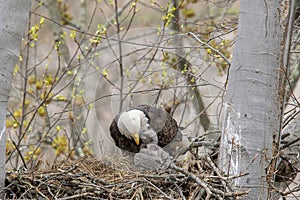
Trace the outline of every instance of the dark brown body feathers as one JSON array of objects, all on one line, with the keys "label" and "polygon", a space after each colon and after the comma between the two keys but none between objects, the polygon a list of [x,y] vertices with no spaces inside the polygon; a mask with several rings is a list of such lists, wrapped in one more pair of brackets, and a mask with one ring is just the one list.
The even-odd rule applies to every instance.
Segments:
[{"label": "dark brown body feathers", "polygon": [[[157,134],[158,138],[158,146],[163,147],[171,142],[178,132],[178,126],[176,120],[172,118],[170,114],[166,112],[162,109],[146,105],[138,105],[127,110],[131,110],[135,109],[143,111],[149,120],[148,122],[152,128]],[[117,115],[112,122],[110,128],[110,133],[115,142],[116,146],[122,149],[127,151],[136,153],[140,151],[141,146],[143,146],[143,141],[141,141],[140,146],[136,144],[133,139],[130,139],[121,134],[117,126],[117,121],[120,115]]]}]

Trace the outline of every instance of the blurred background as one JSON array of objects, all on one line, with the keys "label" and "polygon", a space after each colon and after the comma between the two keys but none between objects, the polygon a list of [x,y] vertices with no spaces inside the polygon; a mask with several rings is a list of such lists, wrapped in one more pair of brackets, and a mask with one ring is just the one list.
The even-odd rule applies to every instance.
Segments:
[{"label": "blurred background", "polygon": [[15,66],[14,77],[7,115],[7,166],[17,169],[21,166],[34,167],[43,159],[50,163],[63,158],[76,158],[91,155],[103,159],[120,153],[109,134],[109,126],[114,116],[125,109],[138,104],[146,104],[164,108],[173,115],[185,136],[192,138],[204,136],[214,139],[218,138],[222,124],[222,100],[226,86],[227,72],[230,63],[236,31],[239,8],[238,1],[224,0],[158,0],[125,0],[121,1],[105,0],[51,0],[41,1],[35,0],[32,6],[28,28],[23,40],[19,63]]}]

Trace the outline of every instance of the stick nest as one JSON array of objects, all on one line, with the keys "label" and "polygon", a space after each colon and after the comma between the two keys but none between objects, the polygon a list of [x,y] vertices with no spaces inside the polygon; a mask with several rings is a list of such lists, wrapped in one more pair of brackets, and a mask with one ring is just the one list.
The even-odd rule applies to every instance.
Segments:
[{"label": "stick nest", "polygon": [[204,199],[234,199],[247,193],[247,191],[238,191],[230,186],[233,178],[227,177],[223,177],[209,157],[195,160],[185,161],[171,165],[166,169],[151,172],[139,171],[128,165],[122,161],[100,161],[94,158],[89,157],[73,161],[71,160],[65,160],[45,169],[38,169],[23,171],[13,171],[7,173],[6,182],[6,198],[13,199],[106,199]]}]

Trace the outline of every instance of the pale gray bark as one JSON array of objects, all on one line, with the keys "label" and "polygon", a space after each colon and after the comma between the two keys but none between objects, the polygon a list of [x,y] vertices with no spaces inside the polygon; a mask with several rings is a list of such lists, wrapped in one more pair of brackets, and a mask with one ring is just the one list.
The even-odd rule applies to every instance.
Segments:
[{"label": "pale gray bark", "polygon": [[249,175],[240,178],[236,180],[235,184],[242,189],[250,190],[249,194],[246,199],[268,199],[268,187],[266,179],[266,173],[272,157],[272,139],[278,137],[278,132],[280,128],[280,118],[281,113],[278,86],[280,85],[279,72],[281,56],[280,52],[282,43],[282,32],[280,24],[280,0],[254,0],[250,1],[246,0],[241,0],[240,5],[240,14],[238,28],[237,38],[234,49],[232,65],[229,70],[228,89],[225,99],[225,115],[220,152],[219,166],[227,173],[232,174],[249,173]]},{"label": "pale gray bark", "polygon": [[24,32],[28,19],[31,2],[30,0],[0,0],[0,62],[0,124],[0,185],[1,189],[4,185],[5,177],[5,167],[6,155],[5,157],[6,147],[5,123],[6,117],[6,108],[10,90],[11,79],[15,64],[17,63],[21,41],[22,36]]}]

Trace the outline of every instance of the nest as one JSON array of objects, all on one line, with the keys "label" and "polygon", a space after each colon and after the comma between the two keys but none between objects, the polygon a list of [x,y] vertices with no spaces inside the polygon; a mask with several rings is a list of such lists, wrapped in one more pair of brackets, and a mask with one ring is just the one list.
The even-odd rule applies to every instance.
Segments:
[{"label": "nest", "polygon": [[238,191],[229,185],[233,178],[223,177],[209,156],[201,159],[174,163],[167,168],[162,170],[145,172],[136,170],[125,164],[118,164],[114,162],[104,162],[90,157],[77,160],[65,160],[52,166],[47,169],[41,169],[29,170],[21,172],[16,171],[7,173],[6,184],[6,198],[13,199],[86,199],[186,199],[234,199],[239,196],[245,195],[248,191]]}]

